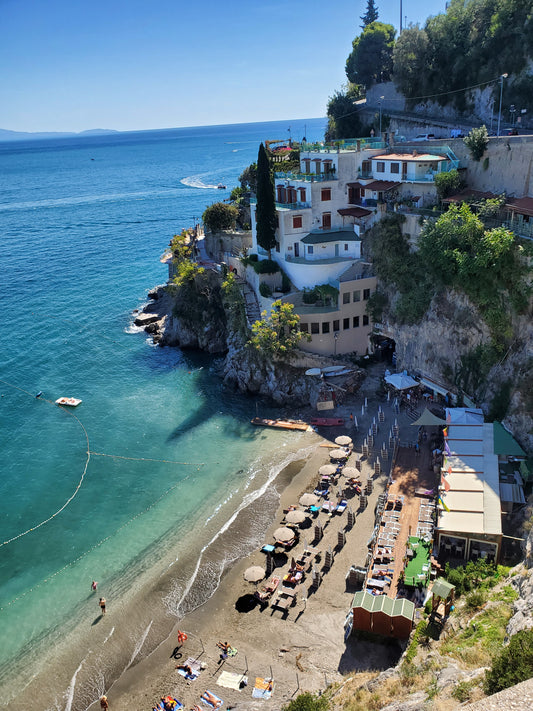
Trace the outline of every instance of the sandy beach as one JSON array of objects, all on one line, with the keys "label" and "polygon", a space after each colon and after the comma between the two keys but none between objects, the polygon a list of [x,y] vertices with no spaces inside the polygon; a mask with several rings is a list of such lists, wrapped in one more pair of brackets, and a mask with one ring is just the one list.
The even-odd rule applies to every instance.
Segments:
[{"label": "sandy beach", "polygon": [[[153,653],[126,671],[107,691],[111,711],[151,709],[165,695],[175,696],[187,709],[196,705],[208,708],[200,699],[203,692],[208,690],[224,701],[220,708],[278,708],[302,691],[321,691],[329,684],[342,681],[344,674],[355,671],[386,669],[396,662],[402,650],[400,644],[392,640],[381,645],[358,641],[351,637],[345,642],[345,620],[350,611],[354,591],[345,582],[351,565],[364,565],[367,554],[367,543],[374,526],[374,510],[377,498],[387,484],[390,462],[383,462],[380,475],[374,474],[374,457],[363,461],[362,481],[371,475],[374,484],[365,509],[359,511],[359,496],[347,494],[348,504],[356,515],[355,525],[349,528],[347,512],[330,514],[321,511],[308,528],[301,530],[299,543],[287,554],[277,556],[274,574],[282,578],[287,571],[292,557],[298,558],[305,546],[311,544],[317,519],[323,527],[323,538],[314,548],[322,554],[315,566],[323,576],[317,590],[311,589],[311,576],[307,575],[298,592],[296,604],[286,611],[258,605],[246,606],[257,586],[244,580],[243,573],[251,565],[265,566],[266,555],[258,549],[228,569],[214,595],[203,605],[173,625],[168,637]],[[324,428],[312,454],[304,461],[294,462],[281,472],[274,484],[281,492],[279,509],[264,537],[265,544],[274,544],[273,531],[280,526],[287,508],[297,504],[302,493],[315,489],[320,465],[330,462],[328,445],[341,431]],[[372,370],[358,393],[336,410],[335,415],[347,418],[343,433],[353,436],[355,451],[360,451],[360,446],[378,410],[375,392],[384,367]],[[408,421],[393,413],[391,404],[380,401],[385,417],[378,430],[375,451],[388,439],[390,429],[396,418],[408,437]],[[189,682],[177,672],[176,665],[186,662],[190,657],[202,666],[198,679]],[[251,694],[257,679],[274,679],[271,699],[254,699]],[[224,660],[220,659],[219,641],[228,642],[238,652]],[[247,677],[247,685],[240,689],[224,687],[216,682],[231,683]],[[329,549],[335,554],[330,570],[324,570],[325,552]],[[178,628],[189,636],[182,646],[178,646]],[[351,411],[357,416],[358,430],[352,428],[349,417]],[[340,530],[345,532],[346,542],[341,548],[337,544]],[[361,409],[366,397],[369,405],[363,415]]]}]

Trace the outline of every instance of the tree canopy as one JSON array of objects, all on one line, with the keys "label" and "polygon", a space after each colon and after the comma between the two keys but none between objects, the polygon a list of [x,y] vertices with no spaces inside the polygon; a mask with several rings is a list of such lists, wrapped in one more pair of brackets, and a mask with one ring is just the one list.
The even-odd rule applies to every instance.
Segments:
[{"label": "tree canopy", "polygon": [[272,303],[271,314],[267,317],[266,311],[262,313],[262,319],[255,322],[252,326],[252,335],[250,339],[250,345],[264,354],[281,358],[290,358],[303,336],[310,340],[310,336],[301,332],[299,327],[300,317],[294,313],[294,305],[277,300]]},{"label": "tree canopy", "polygon": [[244,169],[239,178],[240,185],[243,190],[249,190],[255,194],[257,187],[257,163],[254,162]]},{"label": "tree canopy", "polygon": [[235,229],[237,219],[239,215],[239,209],[234,205],[228,204],[221,202],[217,202],[206,208],[202,216],[202,219],[206,228],[211,231],[228,230]]},{"label": "tree canopy", "polygon": [[329,98],[327,107],[328,125],[326,133],[326,140],[331,140],[357,137],[363,135],[363,128],[358,110],[354,105],[355,100],[362,98],[360,87],[352,84],[343,90],[337,91]]},{"label": "tree canopy", "polygon": [[365,14],[362,16],[360,18],[364,25],[361,25],[361,29],[363,29],[373,22],[378,20],[378,11],[375,5],[374,0],[367,0],[367,6]]},{"label": "tree canopy", "polygon": [[393,26],[376,21],[365,27],[362,33],[352,41],[352,50],[346,62],[346,74],[349,81],[355,84],[361,84],[369,87],[376,82],[387,81],[391,80],[393,64],[392,55],[394,46],[395,30]]},{"label": "tree canopy", "polygon": [[261,143],[259,148],[257,166],[257,196],[256,215],[257,241],[260,247],[267,251],[270,259],[272,247],[274,249],[276,242],[275,236],[276,226],[276,217],[274,187],[273,179],[269,161],[264,145]]},{"label": "tree canopy", "polygon": [[509,644],[493,659],[491,668],[486,673],[484,683],[484,692],[490,695],[517,684],[533,677],[533,629],[527,629],[518,632],[510,638]]}]

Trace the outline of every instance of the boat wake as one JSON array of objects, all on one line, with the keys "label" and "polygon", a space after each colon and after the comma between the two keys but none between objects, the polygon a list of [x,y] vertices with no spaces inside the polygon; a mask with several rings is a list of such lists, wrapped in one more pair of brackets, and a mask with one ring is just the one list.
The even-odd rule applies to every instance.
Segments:
[{"label": "boat wake", "polygon": [[200,175],[183,178],[180,182],[184,185],[191,187],[201,189],[218,189],[218,184],[204,182],[201,175]]}]

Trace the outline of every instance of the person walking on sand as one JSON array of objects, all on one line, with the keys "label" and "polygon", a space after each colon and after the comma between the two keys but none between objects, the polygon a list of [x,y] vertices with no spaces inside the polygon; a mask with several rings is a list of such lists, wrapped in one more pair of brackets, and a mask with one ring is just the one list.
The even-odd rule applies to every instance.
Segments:
[{"label": "person walking on sand", "polygon": [[101,597],[99,601],[100,608],[101,608],[102,615],[103,617],[106,613],[106,602],[105,598]]},{"label": "person walking on sand", "polygon": [[101,709],[107,710],[109,708],[109,704],[106,696],[104,695],[103,694],[100,698],[100,705]]}]

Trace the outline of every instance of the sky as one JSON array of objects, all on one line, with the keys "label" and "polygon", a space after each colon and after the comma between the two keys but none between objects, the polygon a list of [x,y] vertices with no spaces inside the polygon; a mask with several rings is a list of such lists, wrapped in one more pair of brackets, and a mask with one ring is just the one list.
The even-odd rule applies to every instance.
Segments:
[{"label": "sky", "polygon": [[[354,37],[358,35],[368,0],[217,0],[0,0],[0,128],[18,131],[80,131],[99,128],[122,130],[136,130],[319,117],[325,115],[328,98],[346,82],[344,67]],[[423,25],[428,16],[444,12],[446,0],[375,0],[380,21],[399,27],[401,1],[404,26],[410,23]]]}]

